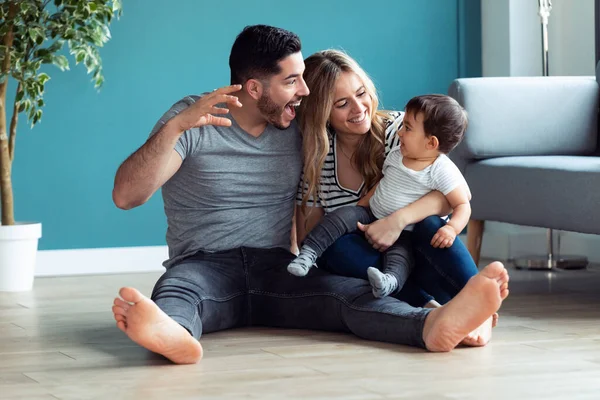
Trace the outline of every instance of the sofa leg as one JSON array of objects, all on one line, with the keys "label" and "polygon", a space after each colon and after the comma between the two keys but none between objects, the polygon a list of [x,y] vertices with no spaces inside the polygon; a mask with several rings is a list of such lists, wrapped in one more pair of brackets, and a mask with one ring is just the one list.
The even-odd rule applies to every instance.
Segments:
[{"label": "sofa leg", "polygon": [[473,259],[476,265],[478,265],[480,258],[481,247],[485,221],[481,220],[477,220],[471,219],[468,224],[467,233],[467,248]]}]

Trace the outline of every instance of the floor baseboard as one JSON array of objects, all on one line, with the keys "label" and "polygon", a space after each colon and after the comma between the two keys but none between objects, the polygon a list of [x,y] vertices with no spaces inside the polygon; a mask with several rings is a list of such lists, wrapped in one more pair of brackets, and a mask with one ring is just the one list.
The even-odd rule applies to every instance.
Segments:
[{"label": "floor baseboard", "polygon": [[105,248],[87,249],[53,250],[38,251],[35,276],[44,276],[77,275],[100,274],[110,274],[157,271],[165,271],[162,262],[168,258],[168,246],[143,246],[141,247]]},{"label": "floor baseboard", "polygon": [[[168,246],[142,246],[135,247],[83,249],[61,250],[44,250],[38,252],[36,268],[36,276],[49,276],[111,274],[139,272],[164,271],[162,262],[168,258]],[[482,246],[481,257],[486,259],[507,260],[513,258],[546,253],[546,230],[536,228],[525,228],[521,229],[490,229],[484,232]],[[561,231],[556,231],[555,238],[555,253],[558,253],[558,242],[560,236],[560,254],[586,255],[591,263],[600,263],[600,235],[592,235]],[[466,235],[460,235],[461,240],[466,244]]]}]

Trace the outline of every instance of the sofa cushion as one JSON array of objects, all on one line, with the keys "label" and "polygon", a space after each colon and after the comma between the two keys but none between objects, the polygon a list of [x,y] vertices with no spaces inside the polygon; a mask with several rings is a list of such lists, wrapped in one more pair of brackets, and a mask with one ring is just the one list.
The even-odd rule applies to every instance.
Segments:
[{"label": "sofa cushion", "polygon": [[497,78],[465,78],[455,80],[450,87],[449,94],[465,107],[469,115],[469,126],[463,141],[457,150],[456,157],[468,159],[481,159],[504,156],[571,155],[588,155],[596,150],[597,138],[598,85],[594,77],[501,77]]},{"label": "sofa cushion", "polygon": [[469,163],[466,167],[465,177],[472,191],[472,219],[489,220],[587,233],[600,234],[600,157],[578,156],[530,156],[528,157],[499,157]]}]

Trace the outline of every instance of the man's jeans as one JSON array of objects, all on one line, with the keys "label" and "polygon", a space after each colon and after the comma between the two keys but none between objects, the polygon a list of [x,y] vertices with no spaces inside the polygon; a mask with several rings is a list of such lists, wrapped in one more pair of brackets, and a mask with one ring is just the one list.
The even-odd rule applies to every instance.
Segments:
[{"label": "man's jeans", "polygon": [[[450,248],[441,249],[432,247],[430,243],[437,230],[447,223],[438,216],[431,216],[415,225],[412,236],[415,259],[415,268],[401,291],[394,296],[416,307],[421,307],[433,299],[442,304],[446,303],[454,297],[478,271],[477,267],[467,249],[460,240],[456,240]],[[374,249],[364,238],[361,234],[348,234],[337,240],[316,262],[319,267],[335,274],[363,279],[367,280],[367,268],[371,266],[381,268],[381,253]]]},{"label": "man's jeans", "polygon": [[[337,240],[346,234],[358,231],[357,223],[359,222],[365,225],[378,221],[369,208],[360,206],[347,206],[338,208],[331,212],[325,215],[319,224],[313,228],[304,241],[303,245],[310,247],[319,257]],[[397,289],[391,293],[396,294],[402,289],[408,278],[414,266],[413,245],[411,238],[413,232],[407,231],[403,231],[399,237],[383,254],[382,267],[380,268],[382,272],[394,276],[398,284]]]},{"label": "man's jeans", "polygon": [[216,253],[199,253],[168,269],[155,285],[152,298],[160,308],[197,338],[203,333],[244,326],[258,326],[350,332],[364,339],[424,347],[422,335],[424,322],[430,309],[415,308],[393,297],[374,299],[368,281],[331,274],[319,269],[312,269],[306,277],[296,277],[288,273],[286,267],[295,256],[285,249],[260,249],[244,247]]}]

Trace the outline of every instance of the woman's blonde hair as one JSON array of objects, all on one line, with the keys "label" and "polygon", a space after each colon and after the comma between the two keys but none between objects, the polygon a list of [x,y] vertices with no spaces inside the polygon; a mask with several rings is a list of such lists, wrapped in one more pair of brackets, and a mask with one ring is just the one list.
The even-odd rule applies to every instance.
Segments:
[{"label": "woman's blonde hair", "polygon": [[320,176],[327,155],[330,149],[329,139],[333,132],[328,129],[328,121],[334,102],[335,85],[340,75],[345,72],[353,72],[359,77],[372,100],[371,115],[371,127],[368,133],[361,140],[352,158],[365,182],[362,193],[366,193],[378,182],[382,175],[382,168],[385,155],[385,127],[383,118],[388,114],[378,110],[379,102],[375,87],[372,81],[358,63],[345,53],[338,50],[325,50],[313,54],[305,60],[305,67],[304,78],[310,91],[310,95],[302,101],[298,111],[300,128],[302,133],[303,142],[304,174],[302,185],[303,189],[301,206],[304,211],[308,201],[318,202],[320,196]]}]

